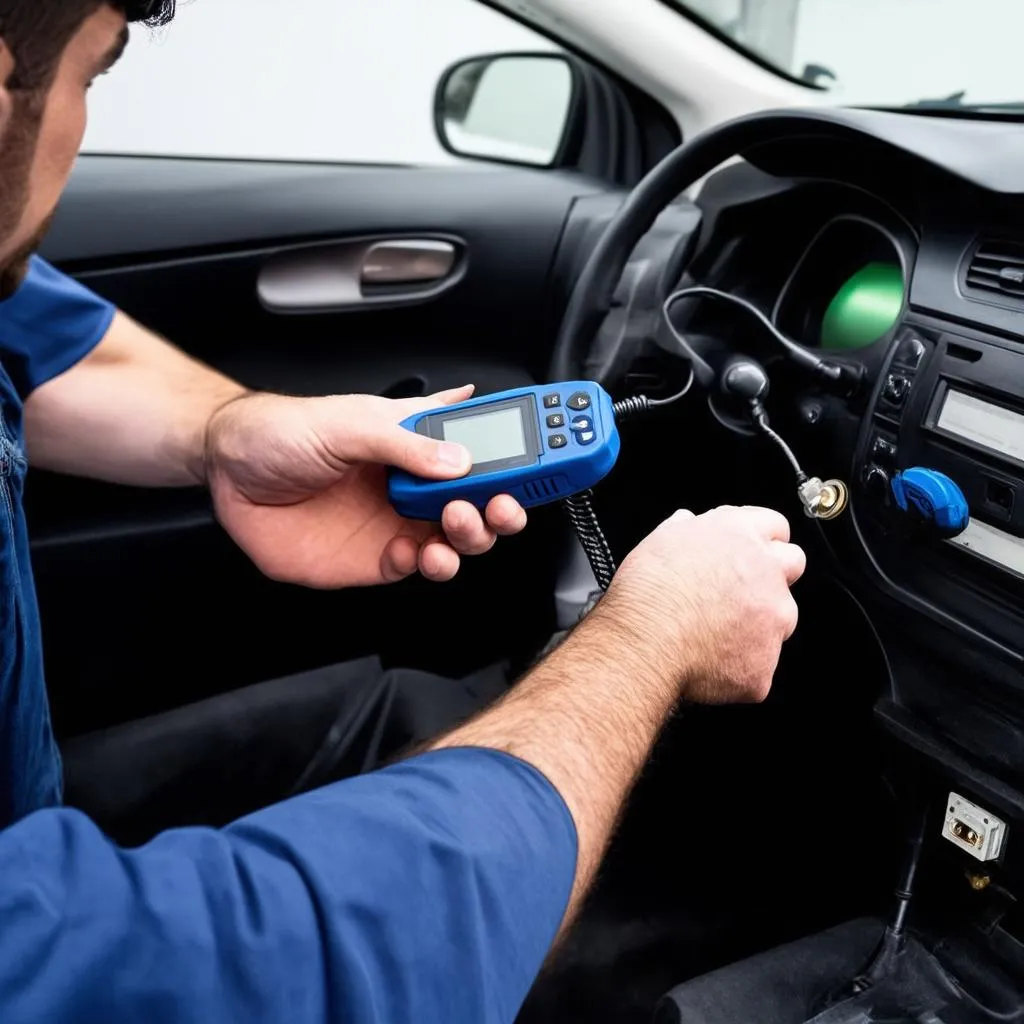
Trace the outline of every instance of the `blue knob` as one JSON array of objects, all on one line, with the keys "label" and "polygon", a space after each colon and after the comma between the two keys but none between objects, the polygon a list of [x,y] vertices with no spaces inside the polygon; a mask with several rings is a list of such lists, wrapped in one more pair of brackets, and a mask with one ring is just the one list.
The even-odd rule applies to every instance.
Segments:
[{"label": "blue knob", "polygon": [[961,489],[950,477],[938,471],[920,467],[913,467],[895,475],[891,483],[892,492],[899,509],[915,516],[947,537],[957,536],[967,528],[970,520],[969,505]]}]

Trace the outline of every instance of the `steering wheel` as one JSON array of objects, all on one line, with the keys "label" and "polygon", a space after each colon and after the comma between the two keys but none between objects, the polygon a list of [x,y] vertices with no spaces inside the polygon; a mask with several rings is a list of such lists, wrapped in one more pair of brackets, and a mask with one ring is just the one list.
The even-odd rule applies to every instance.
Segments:
[{"label": "steering wheel", "polygon": [[599,240],[574,286],[557,338],[550,370],[550,380],[600,379],[602,366],[592,347],[599,328],[611,309],[612,299],[631,253],[664,209],[701,178],[732,157],[747,155],[758,146],[788,138],[823,138],[857,134],[853,128],[836,122],[827,112],[809,111],[760,113],[739,118],[697,136],[671,153],[636,186]]}]

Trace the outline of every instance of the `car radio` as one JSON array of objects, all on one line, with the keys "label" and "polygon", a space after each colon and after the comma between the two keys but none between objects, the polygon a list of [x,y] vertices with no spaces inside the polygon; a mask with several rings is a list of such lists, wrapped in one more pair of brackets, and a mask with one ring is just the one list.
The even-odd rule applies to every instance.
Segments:
[{"label": "car radio", "polygon": [[[883,574],[894,584],[1024,651],[1024,350],[1010,342],[966,336],[949,331],[904,326],[897,336],[862,429],[855,468],[854,509],[866,543]],[[930,533],[919,528],[906,488],[922,482],[912,467],[924,467],[953,483],[970,510],[964,528]],[[938,500],[945,491],[933,483],[932,495]]]},{"label": "car radio", "polygon": [[896,504],[893,483],[900,471],[915,465],[927,466],[949,476],[961,489],[971,509],[973,522],[957,540],[963,547],[1019,573],[1024,554],[1024,353],[996,343],[973,341],[943,332],[936,339],[914,329],[904,329],[879,389],[859,463],[861,485],[876,510]]}]

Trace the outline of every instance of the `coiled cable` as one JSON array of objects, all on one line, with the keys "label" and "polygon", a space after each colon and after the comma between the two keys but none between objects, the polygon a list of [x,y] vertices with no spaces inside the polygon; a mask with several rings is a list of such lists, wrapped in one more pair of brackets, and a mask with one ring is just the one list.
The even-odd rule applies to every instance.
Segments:
[{"label": "coiled cable", "polygon": [[[562,501],[573,528],[586,555],[601,591],[606,591],[610,585],[617,568],[610,546],[602,529],[593,504],[593,490],[588,490]],[[692,369],[688,380],[682,391],[665,399],[652,399],[644,395],[631,396],[613,404],[613,411],[617,423],[645,414],[654,408],[670,404],[686,396],[693,385],[694,376]]]},{"label": "coiled cable", "polygon": [[648,412],[651,407],[651,400],[646,395],[639,395],[629,397],[613,404],[613,410],[616,421],[620,423],[625,420]]},{"label": "coiled cable", "polygon": [[601,591],[606,591],[609,587],[617,568],[610,546],[599,522],[593,503],[593,491],[587,490],[563,501],[563,505],[586,555]]}]

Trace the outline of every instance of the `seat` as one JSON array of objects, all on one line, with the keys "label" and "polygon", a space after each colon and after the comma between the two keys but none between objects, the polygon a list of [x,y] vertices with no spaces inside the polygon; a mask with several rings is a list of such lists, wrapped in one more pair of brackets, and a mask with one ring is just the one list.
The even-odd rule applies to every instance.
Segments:
[{"label": "seat", "polygon": [[998,1022],[1024,1022],[1024,973],[1019,950],[1004,944],[998,957],[990,943],[971,933],[939,938],[908,934],[898,941],[879,919],[861,919],[787,945],[678,986],[658,1005],[656,1024],[994,1024]]}]

